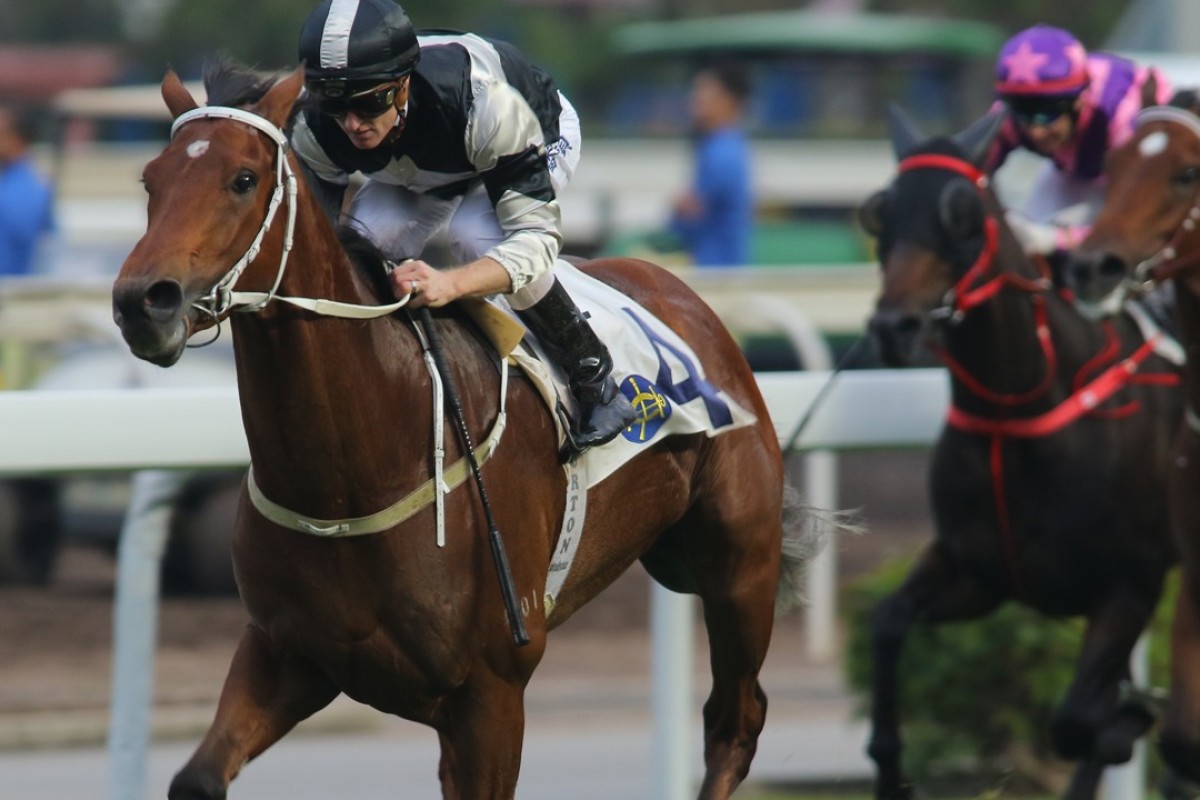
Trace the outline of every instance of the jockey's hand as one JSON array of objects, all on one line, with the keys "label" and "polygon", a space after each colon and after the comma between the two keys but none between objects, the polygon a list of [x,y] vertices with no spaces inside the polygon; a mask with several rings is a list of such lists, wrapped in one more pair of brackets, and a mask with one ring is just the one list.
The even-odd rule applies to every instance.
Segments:
[{"label": "jockey's hand", "polygon": [[1035,222],[1018,211],[1010,210],[1005,213],[1006,221],[1027,255],[1048,255],[1062,248],[1062,230],[1056,225],[1052,224]]},{"label": "jockey's hand", "polygon": [[413,307],[442,307],[458,297],[452,275],[447,271],[441,271],[418,259],[410,259],[397,265],[390,275],[393,291],[398,300],[411,293],[409,305]]}]

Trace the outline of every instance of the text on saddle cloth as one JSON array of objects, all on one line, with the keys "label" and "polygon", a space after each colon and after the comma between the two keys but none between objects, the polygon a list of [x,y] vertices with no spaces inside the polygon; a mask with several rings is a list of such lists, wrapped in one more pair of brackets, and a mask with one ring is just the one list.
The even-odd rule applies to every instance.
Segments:
[{"label": "text on saddle cloth", "polygon": [[[554,273],[586,316],[594,331],[609,349],[614,365],[612,377],[638,413],[638,418],[611,442],[585,450],[578,458],[586,460],[587,487],[592,488],[649,446],[671,435],[703,433],[711,437],[755,423],[757,418],[707,379],[702,363],[690,345],[636,301],[582,272],[566,261],[558,260]],[[564,378],[552,361],[541,356],[540,346],[531,335],[509,356],[533,381],[552,410],[560,403],[573,408],[574,400]],[[493,304],[511,314],[503,298],[497,298]],[[566,441],[559,418],[560,442]]]}]

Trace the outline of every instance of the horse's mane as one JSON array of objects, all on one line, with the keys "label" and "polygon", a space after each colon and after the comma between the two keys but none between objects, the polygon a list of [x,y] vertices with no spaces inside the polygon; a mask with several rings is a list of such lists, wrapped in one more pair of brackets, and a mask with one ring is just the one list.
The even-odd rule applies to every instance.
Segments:
[{"label": "horse's mane", "polygon": [[240,108],[252,106],[262,98],[275,82],[275,77],[263,75],[227,56],[213,56],[205,61],[203,68],[203,81],[208,99],[208,104]]},{"label": "horse's mane", "polygon": [[344,223],[336,226],[338,238],[354,266],[360,274],[374,290],[381,300],[389,299],[393,296],[390,281],[383,265],[386,259],[378,247],[353,227]]}]

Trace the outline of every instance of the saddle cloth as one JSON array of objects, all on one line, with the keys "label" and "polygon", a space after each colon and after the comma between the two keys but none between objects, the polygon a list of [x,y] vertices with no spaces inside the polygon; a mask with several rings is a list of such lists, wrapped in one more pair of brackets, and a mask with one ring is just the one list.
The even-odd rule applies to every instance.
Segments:
[{"label": "saddle cloth", "polygon": [[[639,414],[638,419],[610,443],[585,450],[579,457],[589,488],[596,485],[646,448],[670,435],[704,433],[711,437],[757,422],[755,416],[706,379],[703,365],[690,345],[635,301],[598,280],[588,276],[566,261],[558,260],[554,273],[587,317],[594,331],[609,349],[614,363],[613,378]],[[545,356],[532,334],[527,333],[517,346],[513,327],[486,321],[478,308],[470,312],[500,350],[529,376],[549,406],[558,426],[560,448],[565,442],[566,414],[574,412],[574,399],[559,368]],[[503,312],[511,321],[522,324],[503,297],[490,298],[488,305]]]}]

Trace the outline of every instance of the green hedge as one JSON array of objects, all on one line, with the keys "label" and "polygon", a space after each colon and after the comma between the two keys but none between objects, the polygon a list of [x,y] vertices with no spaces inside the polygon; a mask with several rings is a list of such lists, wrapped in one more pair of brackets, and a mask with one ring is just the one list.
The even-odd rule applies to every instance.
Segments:
[{"label": "green hedge", "polygon": [[[906,640],[900,664],[899,705],[906,769],[915,780],[934,778],[956,773],[1012,769],[1015,752],[1033,756],[1032,762],[1049,767],[1054,761],[1049,740],[1049,722],[1072,679],[1084,628],[1083,619],[1050,619],[1014,603],[1007,603],[987,618],[971,622],[912,627]],[[847,618],[848,643],[845,667],[847,680],[864,716],[870,712],[870,616],[876,603],[899,587],[912,564],[911,560],[891,562],[847,588],[843,608]],[[1169,629],[1177,580],[1172,575],[1156,614],[1151,639],[1151,685],[1164,687],[1168,680]]]}]

